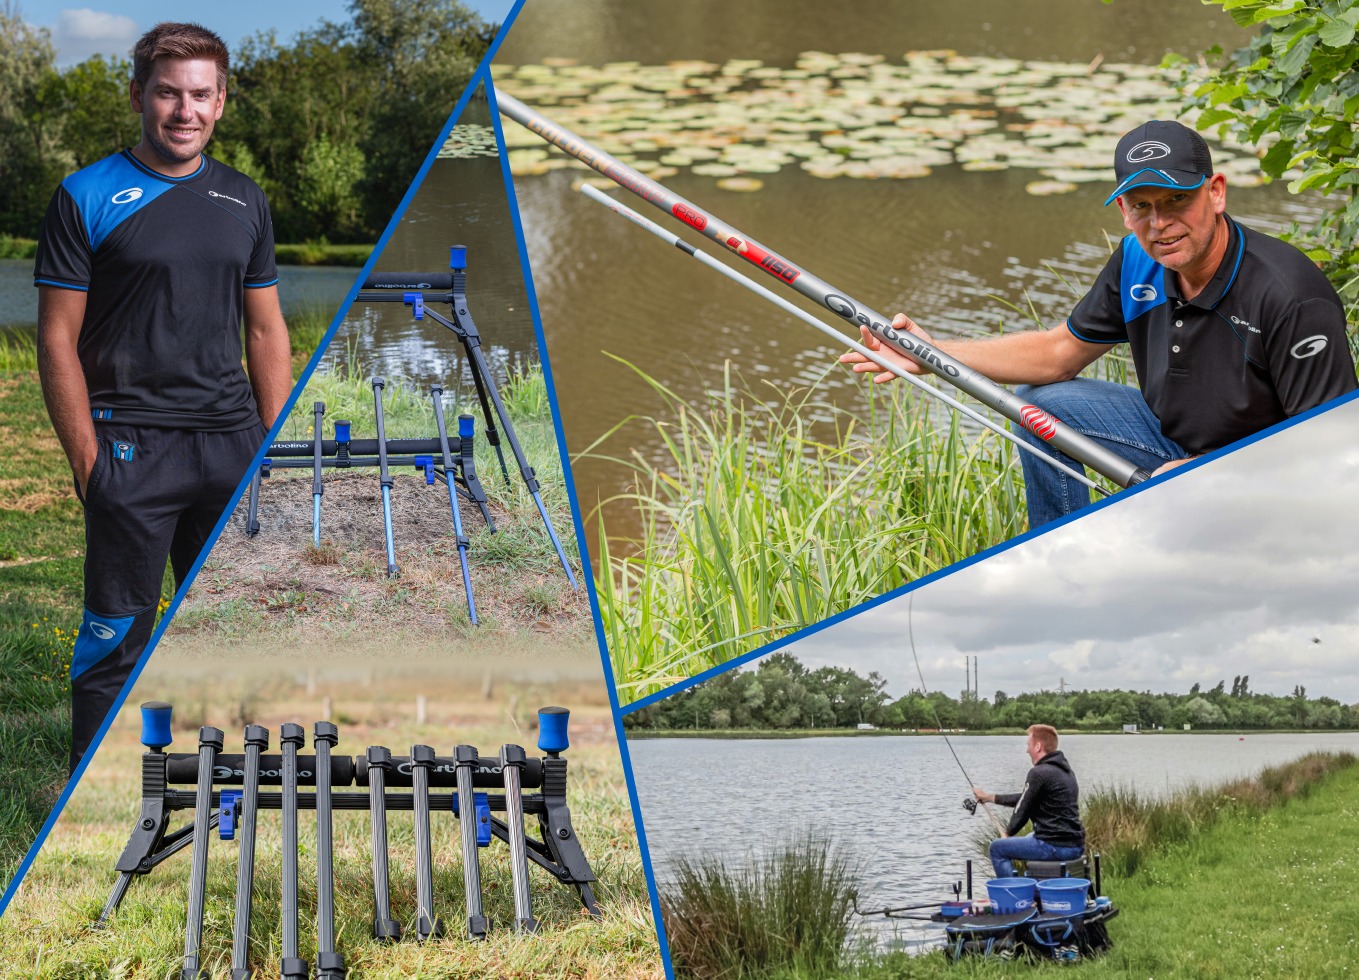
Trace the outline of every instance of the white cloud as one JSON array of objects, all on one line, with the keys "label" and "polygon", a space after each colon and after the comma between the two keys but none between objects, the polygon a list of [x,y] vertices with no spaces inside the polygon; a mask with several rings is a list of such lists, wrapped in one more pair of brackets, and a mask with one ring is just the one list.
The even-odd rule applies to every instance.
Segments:
[{"label": "white cloud", "polygon": [[95,55],[130,57],[131,49],[141,31],[132,17],[85,8],[62,9],[51,35],[58,54],[58,63],[64,66],[77,63]]},{"label": "white cloud", "polygon": [[[913,626],[927,685],[955,694],[961,687],[960,661],[964,655],[979,655],[982,694],[1040,689],[1113,687],[1185,692],[1194,681],[1208,686],[1249,673],[1252,691],[1289,694],[1295,684],[1349,702],[1359,702],[1359,537],[1359,401],[1350,403],[930,584],[915,593]],[[907,637],[907,597],[901,597],[794,644],[789,651],[810,664],[834,663],[882,673],[897,696],[919,685]]]}]

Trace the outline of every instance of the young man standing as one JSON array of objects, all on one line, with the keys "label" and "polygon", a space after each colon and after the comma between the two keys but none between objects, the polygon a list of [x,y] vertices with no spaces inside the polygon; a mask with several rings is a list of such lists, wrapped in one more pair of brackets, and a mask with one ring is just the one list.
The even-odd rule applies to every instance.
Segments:
[{"label": "young man standing", "polygon": [[[72,469],[86,519],[85,610],[72,659],[72,769],[78,763],[143,651],[154,626],[167,556],[181,584],[285,401],[292,384],[289,341],[277,294],[271,217],[266,199],[254,182],[202,153],[225,106],[229,51],[217,35],[195,24],[159,23],[135,46],[130,103],[143,120],[139,144],[66,177],[52,198],[40,233],[34,279],[39,291],[38,366],[49,415]],[[241,321],[249,375],[242,368]]]},{"label": "young man standing", "polygon": [[[1033,766],[1027,775],[1023,791],[1017,794],[993,794],[973,786],[973,793],[979,801],[1015,808],[1005,835],[990,844],[990,857],[997,877],[1014,877],[1013,860],[1070,861],[1084,855],[1085,835],[1079,814],[1077,781],[1063,753],[1058,750],[1058,734],[1052,726],[1037,724],[1028,729],[1027,753]],[[1023,837],[1014,836],[1031,820],[1034,833]]]},{"label": "young man standing", "polygon": [[[1209,149],[1200,135],[1177,122],[1153,120],[1123,135],[1114,154],[1117,184],[1105,205],[1116,201],[1128,232],[1093,286],[1064,323],[1050,330],[1022,331],[984,339],[937,343],[902,313],[893,320],[895,330],[913,332],[998,383],[1023,385],[1016,394],[1148,471],[1161,472],[1356,390],[1355,364],[1349,350],[1344,306],[1323,273],[1298,248],[1240,225],[1226,214],[1226,177],[1214,172]],[[1035,528],[1090,504],[1088,487],[1022,452],[1030,526]],[[1075,377],[1089,364],[1122,342],[1130,345],[1140,388]],[[883,383],[895,377],[853,351],[840,359]],[[1025,429],[1016,434],[1045,453],[1077,469],[1080,465]],[[863,342],[915,374],[924,370],[882,345],[865,330]]]}]

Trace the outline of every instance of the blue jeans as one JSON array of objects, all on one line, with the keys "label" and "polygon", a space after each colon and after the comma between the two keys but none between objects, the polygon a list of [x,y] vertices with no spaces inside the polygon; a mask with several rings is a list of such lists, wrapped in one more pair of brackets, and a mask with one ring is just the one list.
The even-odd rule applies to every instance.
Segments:
[{"label": "blue jeans", "polygon": [[[1161,425],[1136,388],[1105,381],[1081,378],[1039,387],[1017,386],[1016,394],[1061,420],[1070,428],[1102,444],[1139,467],[1153,471],[1164,463],[1188,457],[1189,453],[1161,434]],[[1023,451],[1020,455],[1025,482],[1030,529],[1069,515],[1090,503],[1090,488]],[[1052,448],[1050,444],[1019,426],[1013,427],[1017,435],[1051,457],[1081,472],[1082,465]]]},{"label": "blue jeans", "polygon": [[1031,834],[1026,836],[999,838],[991,842],[989,852],[996,876],[1001,878],[1014,877],[1013,860],[1038,861],[1071,861],[1082,856],[1084,852],[1083,847],[1056,847],[1040,840]]}]

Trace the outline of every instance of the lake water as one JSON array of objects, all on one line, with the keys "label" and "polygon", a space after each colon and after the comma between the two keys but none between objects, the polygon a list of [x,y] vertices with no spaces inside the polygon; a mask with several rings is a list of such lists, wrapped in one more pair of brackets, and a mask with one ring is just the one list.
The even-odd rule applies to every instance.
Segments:
[{"label": "lake water", "polygon": [[[920,179],[820,179],[794,165],[760,177],[762,190],[737,194],[686,167],[661,182],[838,287],[888,314],[907,309],[924,327],[946,337],[1030,326],[1030,302],[1044,323],[1060,322],[1108,257],[1108,238],[1124,234],[1116,209],[1103,207],[1105,183],[1084,183],[1071,193],[1040,197],[1025,191],[1040,173],[1023,167],[972,173],[953,162]],[[669,416],[662,398],[632,370],[605,355],[624,357],[692,402],[720,389],[727,362],[752,385],[770,393],[817,384],[806,415],[832,403],[855,411],[864,406],[863,385],[842,368],[829,369],[842,348],[571,190],[583,173],[571,169],[515,179],[568,448],[577,453],[632,414]],[[1194,54],[1214,43],[1237,46],[1247,37],[1220,11],[1177,0],[1133,4],[1064,3],[1059,18],[1044,0],[983,0],[969,5],[966,14],[934,4],[871,0],[837,12],[811,0],[731,4],[725,0],[689,0],[680,4],[638,4],[623,0],[537,0],[525,7],[496,60],[504,69],[569,59],[600,70],[613,61],[660,67],[677,59],[759,59],[769,71],[793,69],[803,52],[864,53],[900,66],[904,52],[950,49],[964,56],[1154,66],[1169,49]],[[1283,186],[1231,189],[1232,215],[1267,232],[1317,213],[1316,200],[1290,197]],[[573,464],[584,509],[625,490],[632,480],[627,469],[592,456]],[[635,448],[654,462],[665,458],[656,432],[633,422],[599,452],[622,458]],[[619,502],[607,510],[610,533],[624,539],[640,530],[629,505]],[[683,229],[629,194],[618,197],[677,232]],[[1075,118],[1082,106],[1064,100],[1051,115]],[[729,136],[739,142],[751,136],[734,121]],[[693,94],[674,98],[686,106],[703,101]],[[586,120],[577,130],[592,139]],[[714,112],[727,97],[713,96]]]},{"label": "lake water", "polygon": [[[951,884],[963,878],[966,860],[973,859],[975,887],[983,892],[991,867],[974,840],[990,827],[984,815],[970,816],[960,804],[970,789],[942,736],[761,739],[638,739],[628,743],[651,860],[662,887],[676,855],[701,853],[720,855],[737,866],[808,830],[822,831],[861,866],[860,905],[866,908],[904,905],[951,897]],[[1212,786],[1318,750],[1359,751],[1359,734],[1237,734],[1065,735],[1060,742],[1086,794],[1099,787],[1127,786],[1149,795],[1166,794],[1193,784]],[[1018,792],[1029,767],[1023,736],[961,736],[950,739],[972,782],[992,792]],[[919,935],[918,926],[868,918],[861,925],[879,941]],[[1105,891],[1117,899],[1117,881],[1106,881]],[[993,808],[1003,824],[1012,811]]]}]

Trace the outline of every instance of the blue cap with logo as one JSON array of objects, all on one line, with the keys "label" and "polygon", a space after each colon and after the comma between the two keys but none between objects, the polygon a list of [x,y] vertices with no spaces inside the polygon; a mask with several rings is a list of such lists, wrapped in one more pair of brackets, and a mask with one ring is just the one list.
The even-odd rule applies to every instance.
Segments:
[{"label": "blue cap with logo", "polygon": [[1119,141],[1115,155],[1115,170],[1118,181],[1117,187],[1105,202],[1106,206],[1127,191],[1144,186],[1175,188],[1188,190],[1198,188],[1214,173],[1208,145],[1198,133],[1176,121],[1152,120],[1125,134]]}]

